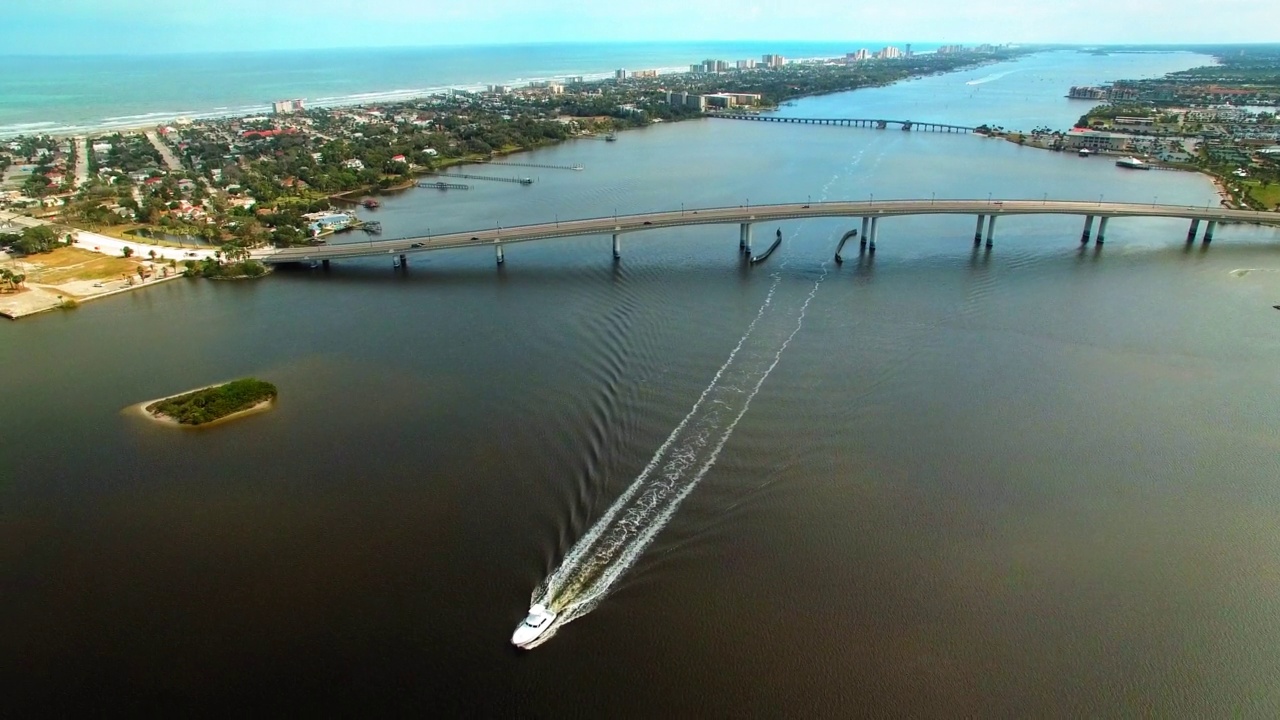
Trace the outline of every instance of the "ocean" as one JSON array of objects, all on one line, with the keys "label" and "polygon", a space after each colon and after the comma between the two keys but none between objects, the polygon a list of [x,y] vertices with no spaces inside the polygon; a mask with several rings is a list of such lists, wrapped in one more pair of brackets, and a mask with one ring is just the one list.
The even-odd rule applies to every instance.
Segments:
[{"label": "ocean", "polygon": [[[489,84],[520,84],[542,79],[561,79],[567,76],[608,77],[618,68],[680,70],[705,59],[759,59],[763,53],[777,53],[789,58],[838,57],[862,47],[879,48],[885,43],[778,43],[746,42],[736,43],[547,44],[458,47],[205,54],[41,57],[3,56],[4,70],[0,75],[0,138],[23,134],[70,134],[161,123],[180,117],[199,118],[267,113],[273,100],[303,98],[313,107],[400,100],[454,88],[477,89]],[[1180,63],[1176,54],[1159,54],[1133,69],[1143,76],[1162,74]],[[1101,57],[1096,66],[1099,81],[1127,63],[1115,55],[1111,62]]]}]

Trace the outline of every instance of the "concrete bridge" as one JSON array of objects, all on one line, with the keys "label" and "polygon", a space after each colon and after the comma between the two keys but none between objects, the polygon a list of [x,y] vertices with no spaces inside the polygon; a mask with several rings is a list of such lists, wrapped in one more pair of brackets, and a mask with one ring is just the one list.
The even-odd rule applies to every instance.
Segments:
[{"label": "concrete bridge", "polygon": [[721,113],[709,113],[706,117],[725,119],[765,122],[858,127],[885,129],[892,124],[905,131],[918,131],[972,133],[976,128],[947,124],[904,120],[853,118],[804,118],[757,114]]},{"label": "concrete bridge", "polygon": [[860,227],[847,232],[835,249],[835,260],[840,261],[845,242],[857,236],[862,246],[874,253],[881,218],[943,214],[976,216],[973,244],[993,247],[997,220],[1004,216],[1031,215],[1073,215],[1085,218],[1079,242],[1103,244],[1110,218],[1175,218],[1188,221],[1187,243],[1195,242],[1202,222],[1206,224],[1201,240],[1210,243],[1220,222],[1280,225],[1280,213],[1224,209],[1215,207],[1055,200],[917,200],[817,202],[688,209],[581,219],[395,239],[279,249],[255,253],[255,257],[269,264],[310,262],[389,255],[397,265],[406,262],[409,254],[456,248],[482,246],[494,247],[497,263],[504,262],[504,244],[589,235],[611,235],[613,258],[619,259],[623,234],[673,227],[732,224],[739,225],[739,251],[751,254],[753,225],[757,223],[835,217],[860,218]]}]

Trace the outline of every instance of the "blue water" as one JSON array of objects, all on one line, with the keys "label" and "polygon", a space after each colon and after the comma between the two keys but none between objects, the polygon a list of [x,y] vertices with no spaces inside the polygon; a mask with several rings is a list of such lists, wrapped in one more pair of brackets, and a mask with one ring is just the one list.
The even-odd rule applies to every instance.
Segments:
[{"label": "blue water", "polygon": [[302,97],[314,106],[413,97],[452,87],[472,87],[492,83],[515,83],[570,75],[603,76],[617,69],[683,68],[706,59],[759,59],[763,53],[776,53],[795,58],[839,56],[862,47],[881,47],[884,43],[709,42],[705,43],[648,43],[542,44],[460,47],[322,50],[135,56],[3,57],[4,72],[0,72],[0,137],[29,133],[70,133],[92,128],[137,126],[174,118],[244,114],[266,111],[273,100]]}]

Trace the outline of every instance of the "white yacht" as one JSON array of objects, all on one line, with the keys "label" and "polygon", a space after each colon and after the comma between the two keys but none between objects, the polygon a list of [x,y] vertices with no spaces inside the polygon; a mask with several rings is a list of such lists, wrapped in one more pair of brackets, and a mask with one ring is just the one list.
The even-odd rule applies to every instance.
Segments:
[{"label": "white yacht", "polygon": [[1141,160],[1132,156],[1125,156],[1116,161],[1116,165],[1122,168],[1144,170],[1150,169],[1149,165]]},{"label": "white yacht", "polygon": [[539,602],[531,607],[528,615],[517,628],[512,637],[511,641],[516,647],[527,648],[547,631],[553,625],[557,615]]}]

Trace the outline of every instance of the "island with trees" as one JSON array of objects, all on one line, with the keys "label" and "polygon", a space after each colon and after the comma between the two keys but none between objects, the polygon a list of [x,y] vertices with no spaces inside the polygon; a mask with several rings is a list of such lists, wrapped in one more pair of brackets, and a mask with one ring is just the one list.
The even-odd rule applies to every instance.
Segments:
[{"label": "island with trees", "polygon": [[204,388],[146,403],[142,407],[148,417],[167,423],[189,426],[197,426],[230,419],[253,411],[267,408],[277,399],[278,389],[271,383],[253,378],[243,378],[219,385]]}]

